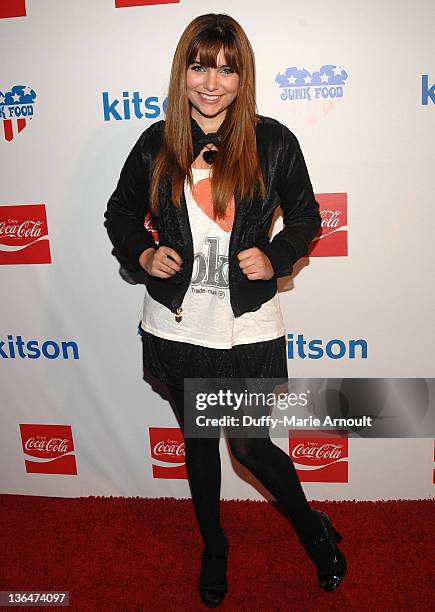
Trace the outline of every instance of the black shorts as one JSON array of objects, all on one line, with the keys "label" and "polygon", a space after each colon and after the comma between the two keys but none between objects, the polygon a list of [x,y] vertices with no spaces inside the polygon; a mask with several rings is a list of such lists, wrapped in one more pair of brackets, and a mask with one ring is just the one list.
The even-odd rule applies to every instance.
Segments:
[{"label": "black shorts", "polygon": [[285,336],[270,340],[234,346],[229,349],[217,349],[161,338],[140,329],[142,340],[144,370],[148,370],[152,375],[169,385],[183,390],[185,378],[271,378],[288,380],[286,345]]}]

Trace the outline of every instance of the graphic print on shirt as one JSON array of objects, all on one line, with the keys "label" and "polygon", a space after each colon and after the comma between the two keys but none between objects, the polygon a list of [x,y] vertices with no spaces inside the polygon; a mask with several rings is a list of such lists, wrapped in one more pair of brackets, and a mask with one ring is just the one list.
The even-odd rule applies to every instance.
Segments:
[{"label": "graphic print on shirt", "polygon": [[207,257],[201,252],[194,255],[194,262],[191,285],[197,285],[224,288],[228,287],[228,255],[219,255],[219,237],[207,237],[204,242],[209,248]]},{"label": "graphic print on shirt", "polygon": [[210,178],[206,178],[197,181],[194,185],[192,194],[195,201],[201,210],[223,230],[227,233],[231,231],[234,219],[234,210],[235,208],[234,197],[232,197],[226,212],[224,219],[214,219],[213,214],[213,204]]},{"label": "graphic print on shirt", "polygon": [[233,196],[223,219],[213,217],[213,205],[211,187],[211,181],[209,177],[196,181],[192,193],[193,199],[202,213],[207,216],[208,221],[200,214],[194,215],[205,233],[203,242],[200,251],[195,253],[191,283],[191,291],[196,294],[205,293],[214,295],[221,299],[225,298],[225,291],[228,287],[228,252],[229,236],[233,225],[235,205]]}]

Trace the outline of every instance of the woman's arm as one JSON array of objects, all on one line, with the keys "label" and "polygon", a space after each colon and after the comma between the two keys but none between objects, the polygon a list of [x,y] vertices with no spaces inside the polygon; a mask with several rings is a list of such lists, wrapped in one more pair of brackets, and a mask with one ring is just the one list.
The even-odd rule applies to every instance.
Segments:
[{"label": "woman's arm", "polygon": [[149,183],[151,156],[144,146],[148,129],[146,130],[137,141],[127,158],[121,171],[117,186],[110,198],[104,216],[106,220],[104,224],[114,248],[113,252],[123,267],[131,271],[138,271],[142,269],[139,263],[140,256],[148,248],[158,249],[151,232],[144,227],[145,216],[149,210]]},{"label": "woman's arm", "polygon": [[285,126],[281,124],[282,132],[282,137],[279,174],[277,180],[277,192],[280,197],[283,216],[284,228],[267,244],[262,249],[270,259],[277,278],[291,274],[294,264],[299,258],[307,255],[310,243],[316,235],[321,225],[321,218],[319,212],[319,206],[315,198],[304,158],[297,139],[293,133]]}]

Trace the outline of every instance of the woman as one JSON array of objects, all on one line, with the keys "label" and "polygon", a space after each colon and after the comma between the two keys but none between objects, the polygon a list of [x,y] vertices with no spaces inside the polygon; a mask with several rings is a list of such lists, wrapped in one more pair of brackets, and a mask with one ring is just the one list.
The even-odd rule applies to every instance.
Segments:
[{"label": "woman", "polygon": [[[107,229],[119,260],[131,271],[146,270],[147,276],[141,328],[144,367],[169,386],[178,420],[184,434],[185,412],[183,386],[184,378],[287,378],[285,332],[277,291],[277,278],[291,274],[295,261],[308,254],[308,247],[320,227],[320,215],[302,154],[295,136],[280,122],[256,114],[254,57],[249,41],[239,24],[227,15],[206,14],[193,20],[182,34],[174,56],[169,87],[166,121],[159,121],[143,132],[127,159],[105,213]],[[229,438],[230,449],[236,458],[256,476],[286,510],[301,541],[317,569],[320,586],[329,592],[336,588],[344,577],[347,562],[335,542],[339,537],[326,514],[310,508],[290,457],[270,440],[269,434],[262,438]],[[203,603],[213,608],[223,600],[227,589],[228,538],[221,526],[219,509],[221,469],[218,438],[185,437],[185,458],[192,499],[203,543],[199,590]],[[268,235],[276,206],[281,205],[285,228],[270,241]],[[144,230],[144,217],[150,218],[158,234],[158,245],[151,231]]]}]

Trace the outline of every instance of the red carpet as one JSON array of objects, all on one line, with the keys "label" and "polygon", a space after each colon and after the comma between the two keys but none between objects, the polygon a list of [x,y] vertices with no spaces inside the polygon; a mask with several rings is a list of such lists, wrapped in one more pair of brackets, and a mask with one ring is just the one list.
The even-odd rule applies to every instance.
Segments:
[{"label": "red carpet", "polygon": [[[198,597],[196,584],[199,572],[201,543],[190,500],[125,498],[84,498],[70,499],[26,496],[0,495],[1,543],[0,590],[70,590],[70,611],[168,611],[176,607],[183,611],[207,610]],[[222,501],[222,522],[230,541],[228,580],[229,590],[220,610],[249,611],[286,611],[411,610],[426,611],[433,608],[435,597],[434,580],[435,502],[430,500],[388,502],[312,502],[312,507],[327,511],[344,537],[341,547],[348,561],[348,574],[335,593],[326,593],[318,587],[315,570],[283,515],[270,502]]]}]

